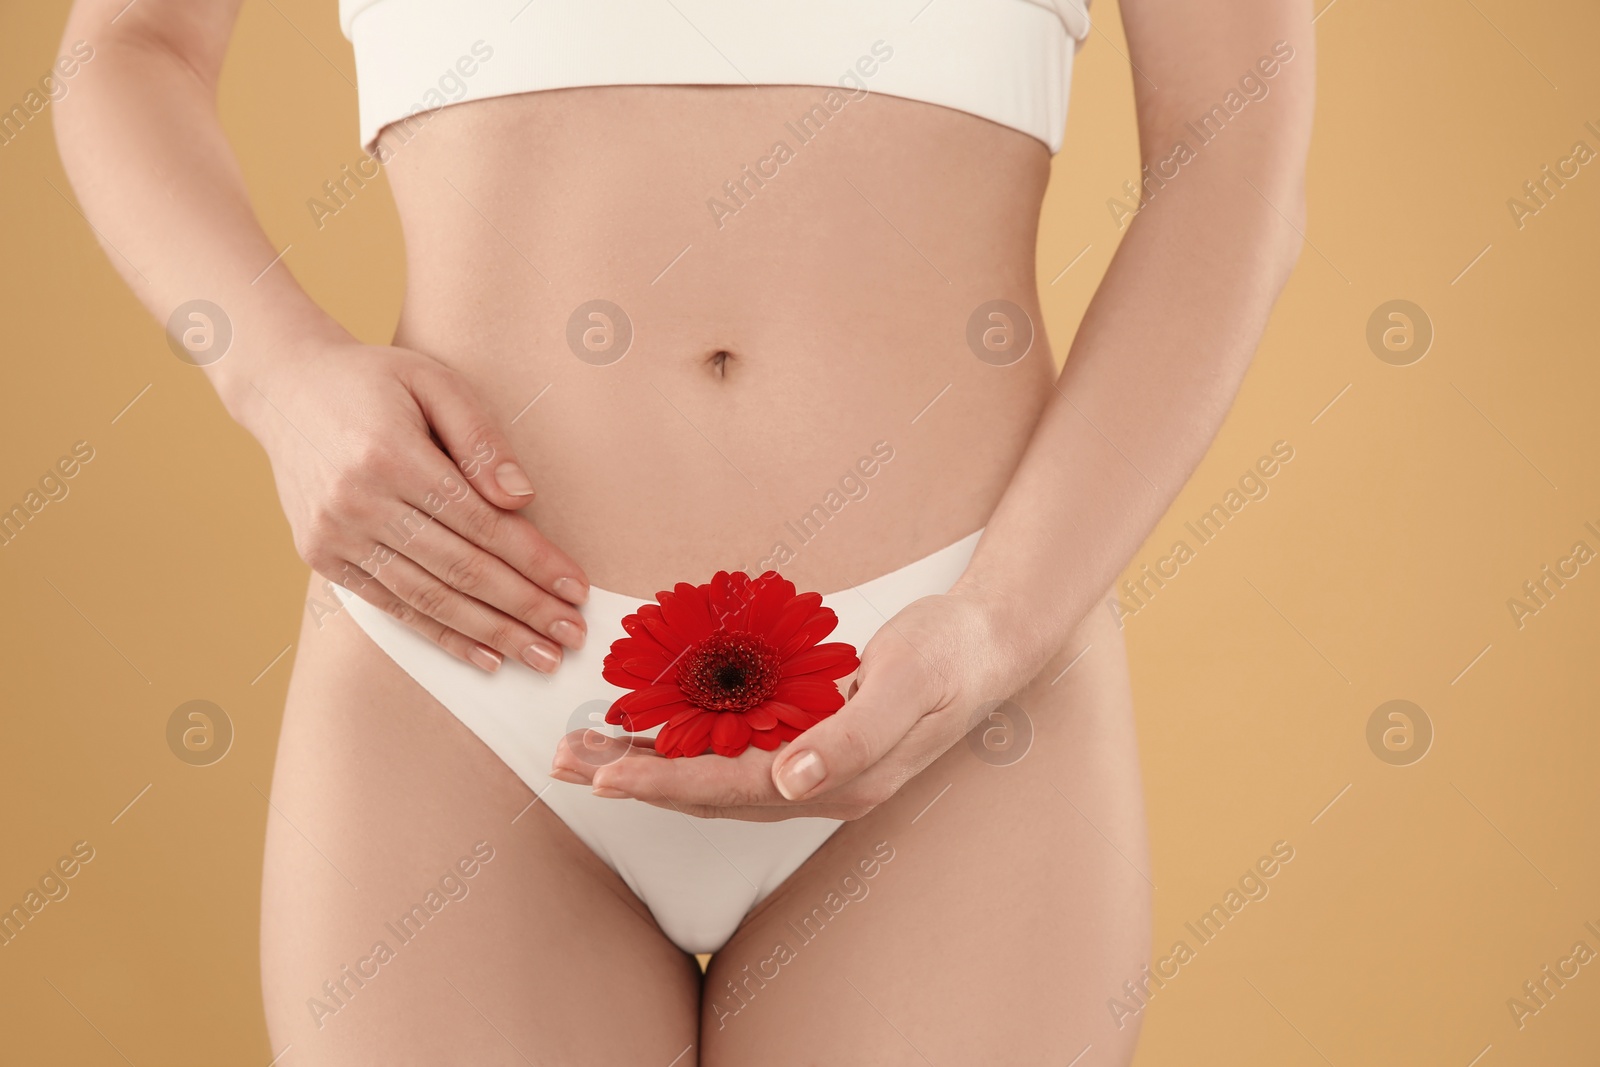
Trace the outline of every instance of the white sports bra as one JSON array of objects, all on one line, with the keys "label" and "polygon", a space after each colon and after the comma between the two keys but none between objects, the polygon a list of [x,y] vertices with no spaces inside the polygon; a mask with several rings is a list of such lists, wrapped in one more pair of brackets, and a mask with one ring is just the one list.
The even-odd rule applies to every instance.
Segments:
[{"label": "white sports bra", "polygon": [[846,97],[867,90],[964,111],[1032,135],[1056,153],[1062,145],[1073,59],[1090,26],[1085,0],[339,0],[341,28],[353,44],[357,70],[361,143],[371,153],[384,126],[454,103],[555,88],[616,85],[808,85],[842,89],[818,101],[836,111]]}]

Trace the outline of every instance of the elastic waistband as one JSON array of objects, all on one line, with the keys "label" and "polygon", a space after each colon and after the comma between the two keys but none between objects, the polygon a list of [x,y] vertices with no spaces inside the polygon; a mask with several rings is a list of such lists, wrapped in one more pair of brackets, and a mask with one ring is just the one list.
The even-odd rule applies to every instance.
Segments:
[{"label": "elastic waistband", "polygon": [[[961,577],[985,529],[981,526],[978,530],[945,547],[886,574],[863,583],[853,589],[871,601],[876,593],[913,587],[927,591],[918,595],[926,595],[930,592],[944,593]],[[825,601],[851,591],[843,590],[837,593],[824,595]]]},{"label": "elastic waistband", "polygon": [[[985,529],[981,528],[947,546],[885,574],[855,586],[823,594],[824,601],[828,602],[855,592],[872,599],[873,595],[913,587],[926,591],[918,595],[947,591],[962,574]],[[631,613],[640,605],[651,601],[591,586],[588,604],[608,601],[607,608],[622,608],[621,614]]]}]

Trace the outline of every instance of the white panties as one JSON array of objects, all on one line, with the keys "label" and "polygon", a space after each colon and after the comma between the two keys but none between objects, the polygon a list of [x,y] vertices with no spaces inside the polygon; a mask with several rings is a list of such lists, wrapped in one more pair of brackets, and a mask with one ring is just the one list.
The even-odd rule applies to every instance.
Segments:
[{"label": "white panties", "polygon": [[[626,692],[601,678],[601,664],[613,641],[624,636],[621,620],[647,602],[594,587],[582,611],[588,630],[583,650],[565,650],[562,666],[548,677],[509,658],[491,675],[460,660],[351,592],[335,590],[359,626],[412,678],[478,736],[647,905],[664,933],[687,953],[710,953],[722,948],[746,915],[810,857],[842,823],[833,819],[803,818],[764,823],[725,819],[702,819],[635,800],[596,798],[588,788],[548,777],[558,740],[567,733],[589,727],[616,734],[605,725],[605,711]],[[947,592],[963,572],[982,532],[981,528],[958,542],[881,577],[823,598],[840,620],[829,641],[848,642],[860,650],[888,619],[920,597]]]}]

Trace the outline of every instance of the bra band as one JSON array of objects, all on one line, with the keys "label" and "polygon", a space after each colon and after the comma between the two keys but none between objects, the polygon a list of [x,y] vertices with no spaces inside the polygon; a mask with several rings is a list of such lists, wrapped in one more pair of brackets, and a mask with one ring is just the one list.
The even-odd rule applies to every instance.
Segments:
[{"label": "bra band", "polygon": [[832,111],[870,91],[964,111],[1034,136],[1056,154],[1062,145],[1074,54],[1090,29],[1082,0],[681,0],[647,4],[632,0],[340,0],[341,24],[354,49],[358,82],[361,144],[371,153],[382,128],[457,103],[549,89],[617,85],[801,85],[836,90],[819,95],[818,105]]}]

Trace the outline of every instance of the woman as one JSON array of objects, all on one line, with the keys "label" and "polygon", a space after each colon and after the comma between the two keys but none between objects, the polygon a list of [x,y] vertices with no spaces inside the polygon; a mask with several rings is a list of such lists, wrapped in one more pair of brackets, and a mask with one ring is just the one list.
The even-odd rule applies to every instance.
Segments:
[{"label": "woman", "polygon": [[[1313,77],[1310,13],[1296,0],[1211,5],[1125,0],[1144,172],[1138,208],[1057,378],[1035,294],[1035,236],[1051,156],[1060,146],[1072,57],[1091,27],[1076,0],[776,5],[344,0],[342,22],[356,49],[363,141],[385,165],[407,241],[407,296],[392,347],[361,345],[309,299],[255,221],[213,101],[238,2],[78,0],[65,35],[97,49],[56,116],[62,155],[87,215],[129,283],[268,454],[298,550],[315,571],[285,714],[268,824],[262,919],[263,984],[274,1053],[285,1063],[1003,1063],[1128,1062],[1139,1025],[1123,1008],[1147,990],[1149,884],[1128,673],[1106,591],[1194,469],[1222,420],[1299,248]],[[698,637],[669,647],[705,666],[717,730],[652,720],[635,742],[589,731],[630,684],[604,657],[653,594],[769,570],[824,598],[852,652],[840,652],[799,719],[772,726],[760,654]],[[363,180],[346,168],[318,197],[328,213],[352,203]]]}]

